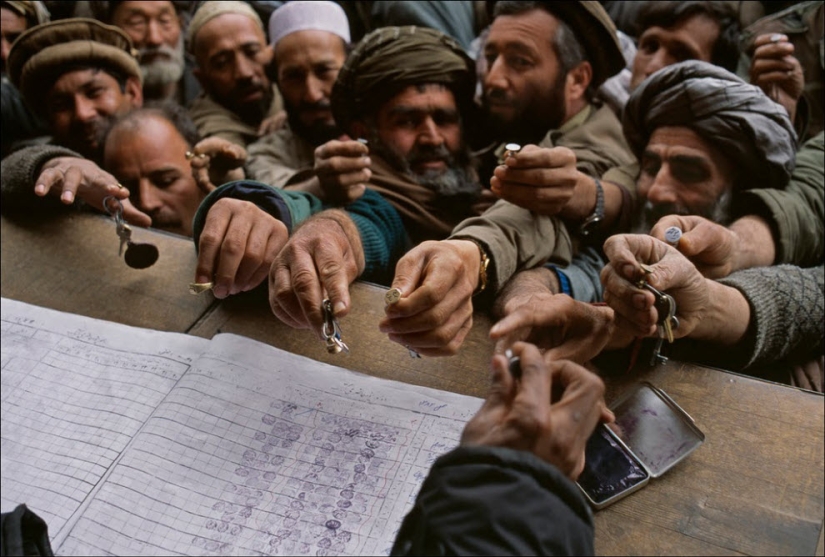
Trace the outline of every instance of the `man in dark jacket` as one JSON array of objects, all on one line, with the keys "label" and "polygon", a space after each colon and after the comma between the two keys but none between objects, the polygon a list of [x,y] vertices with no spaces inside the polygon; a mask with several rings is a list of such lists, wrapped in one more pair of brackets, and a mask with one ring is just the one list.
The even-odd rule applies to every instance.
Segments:
[{"label": "man in dark jacket", "polygon": [[[613,415],[603,404],[604,385],[597,376],[568,361],[545,361],[533,344],[517,343],[512,350],[520,358],[519,372],[510,373],[507,358],[498,354],[493,360],[492,386],[484,405],[465,428],[459,447],[438,459],[423,483],[413,508],[403,522],[392,550],[393,555],[483,555],[582,555],[594,553],[592,514],[582,494],[572,482],[584,468],[584,445],[599,421],[612,421]],[[550,396],[559,389],[562,393],[558,398]]]}]

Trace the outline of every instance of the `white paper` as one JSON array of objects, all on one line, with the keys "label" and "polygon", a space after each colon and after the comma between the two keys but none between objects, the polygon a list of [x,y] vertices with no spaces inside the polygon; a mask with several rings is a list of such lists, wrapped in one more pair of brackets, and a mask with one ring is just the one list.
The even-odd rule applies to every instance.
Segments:
[{"label": "white paper", "polygon": [[[61,554],[346,554],[387,554],[398,529],[434,459],[456,445],[465,422],[480,407],[480,399],[365,376],[317,362],[236,335],[218,335],[208,343],[143,425],[117,461],[108,465],[110,472],[78,512],[56,550]],[[86,319],[82,328],[109,349],[122,350],[123,337],[109,334],[112,329],[139,330]],[[6,338],[7,304],[3,304],[3,447],[6,443]],[[183,335],[140,331],[153,339],[155,353]],[[7,467],[3,456],[3,506],[5,512]],[[40,486],[40,477],[28,481]],[[56,492],[55,482],[45,481]]]}]

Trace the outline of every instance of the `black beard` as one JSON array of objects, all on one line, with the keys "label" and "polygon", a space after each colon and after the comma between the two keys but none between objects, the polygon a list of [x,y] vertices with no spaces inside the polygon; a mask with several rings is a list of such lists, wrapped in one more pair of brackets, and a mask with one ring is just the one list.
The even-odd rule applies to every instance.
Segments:
[{"label": "black beard", "polygon": [[[559,76],[550,92],[549,97],[542,105],[542,110],[538,111],[528,106],[520,106],[513,119],[509,121],[505,120],[490,112],[484,102],[484,110],[488,128],[498,142],[516,142],[522,144],[538,144],[549,131],[557,129],[562,125],[565,117],[565,107],[564,88],[566,76],[560,72]],[[500,96],[496,90],[484,94],[485,99]]]},{"label": "black beard", "polygon": [[339,129],[337,125],[330,125],[323,121],[318,121],[308,126],[301,121],[299,114],[299,110],[294,109],[285,104],[288,120],[291,130],[299,137],[306,141],[313,146],[317,147],[341,136],[343,132]]},{"label": "black beard", "polygon": [[675,215],[686,216],[691,215],[701,217],[721,225],[726,225],[730,222],[732,195],[728,190],[720,196],[716,202],[701,210],[691,210],[685,207],[672,203],[667,203],[655,205],[647,200],[638,199],[632,223],[633,223],[631,232],[637,234],[648,234],[655,224],[662,218],[669,215]]}]

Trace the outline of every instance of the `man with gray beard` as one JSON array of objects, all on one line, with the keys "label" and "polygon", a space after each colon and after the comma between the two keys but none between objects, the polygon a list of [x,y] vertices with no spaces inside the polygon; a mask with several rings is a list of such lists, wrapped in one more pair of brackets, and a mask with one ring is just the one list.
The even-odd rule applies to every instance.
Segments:
[{"label": "man with gray beard", "polygon": [[143,92],[145,100],[173,100],[185,107],[200,91],[200,87],[192,72],[192,65],[185,55],[181,16],[177,11],[175,4],[170,1],[110,1],[108,2],[93,2],[93,9],[98,18],[120,28],[128,34],[138,52],[138,60],[143,77]]}]

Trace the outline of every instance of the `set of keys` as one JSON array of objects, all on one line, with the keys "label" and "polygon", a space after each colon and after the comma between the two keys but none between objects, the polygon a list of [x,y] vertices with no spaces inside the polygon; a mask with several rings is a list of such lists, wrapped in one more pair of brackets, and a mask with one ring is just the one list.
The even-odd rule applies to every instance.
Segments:
[{"label": "set of keys", "polygon": [[[657,327],[658,339],[653,352],[650,363],[651,367],[658,362],[666,363],[668,358],[661,354],[663,344],[665,339],[671,344],[674,340],[673,331],[678,328],[679,322],[676,316],[676,304],[673,297],[660,291],[649,284],[645,279],[641,279],[636,285],[639,289],[645,289],[651,292],[655,297],[654,307],[657,309]],[[641,263],[641,267],[645,274],[650,274],[654,271],[648,266]]]},{"label": "set of keys", "polygon": [[[132,229],[123,219],[123,207],[121,201],[112,196],[103,199],[103,205],[109,215],[114,217],[116,225],[116,233],[120,241],[118,255],[123,256],[128,266],[137,269],[142,269],[147,268],[154,264],[157,260],[159,255],[158,249],[155,245],[147,243],[137,243],[131,241]],[[117,207],[114,210],[110,209],[110,202],[113,200]],[[126,249],[124,256],[124,245]]]},{"label": "set of keys", "polygon": [[322,307],[324,318],[324,322],[322,330],[322,336],[326,344],[327,351],[331,354],[337,354],[343,352],[348,353],[350,348],[342,341],[341,330],[337,320],[334,316],[331,301],[325,298],[322,303]]}]

